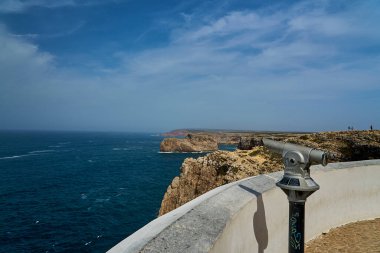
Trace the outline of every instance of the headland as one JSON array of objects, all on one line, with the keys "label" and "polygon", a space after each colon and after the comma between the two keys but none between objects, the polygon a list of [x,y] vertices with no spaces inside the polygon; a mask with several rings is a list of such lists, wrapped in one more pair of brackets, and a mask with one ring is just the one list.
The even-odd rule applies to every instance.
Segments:
[{"label": "headland", "polygon": [[219,150],[218,149],[220,145],[232,145],[236,146],[240,149],[250,149],[254,146],[258,145],[261,138],[268,137],[279,139],[282,139],[291,137],[295,137],[306,134],[310,134],[310,132],[286,132],[264,131],[227,130],[211,129],[179,129],[164,133],[161,136],[167,137],[161,142],[160,149],[161,152],[175,152],[179,153],[184,152],[206,152]]}]

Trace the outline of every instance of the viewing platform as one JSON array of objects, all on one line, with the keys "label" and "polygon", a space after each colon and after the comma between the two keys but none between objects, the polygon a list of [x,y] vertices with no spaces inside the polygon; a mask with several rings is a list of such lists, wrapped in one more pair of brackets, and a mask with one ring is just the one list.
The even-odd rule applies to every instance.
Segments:
[{"label": "viewing platform", "polygon": [[360,221],[352,223],[336,228],[334,228],[327,233],[325,233],[313,240],[309,242],[306,246],[305,253],[345,252],[347,253],[352,252],[362,252],[371,253],[380,252],[380,217],[375,219],[371,220]]},{"label": "viewing platform", "polygon": [[[274,184],[283,177],[283,171],[248,178],[219,187],[154,220],[109,250],[108,253],[162,252],[173,253],[182,252],[210,252],[221,253],[270,252],[283,253],[288,252],[288,200],[283,191]],[[327,232],[331,229],[353,222],[374,219],[380,217],[380,160],[364,160],[366,161],[332,163],[324,167],[317,165],[311,167],[311,174],[314,180],[320,185],[320,189],[307,199],[305,218],[305,241],[307,242]]]}]

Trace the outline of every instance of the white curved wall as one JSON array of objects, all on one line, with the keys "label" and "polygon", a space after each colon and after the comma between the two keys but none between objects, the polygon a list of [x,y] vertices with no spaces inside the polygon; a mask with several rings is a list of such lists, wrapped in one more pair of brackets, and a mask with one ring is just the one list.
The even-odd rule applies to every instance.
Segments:
[{"label": "white curved wall", "polygon": [[[312,172],[312,176],[317,183],[321,186],[321,189],[309,197],[306,204],[305,227],[305,239],[307,241],[334,227],[355,221],[380,217],[380,164],[363,166],[353,163],[348,163],[346,168],[336,169],[313,168]],[[274,188],[262,194],[262,202],[256,198],[256,202],[252,201],[239,211],[230,221],[214,245],[210,252],[264,252],[288,252],[288,203],[284,194],[279,188]],[[265,224],[257,224],[252,217],[260,211],[260,204],[265,210],[264,214],[259,214],[263,219],[265,215]]]},{"label": "white curved wall", "polygon": [[[278,172],[246,179],[218,188],[155,220],[114,247],[109,252],[206,252],[225,253],[238,252],[288,252],[288,202],[285,194],[275,186],[275,182],[282,177],[282,172]],[[329,164],[327,167],[313,166],[310,173],[315,180],[322,188],[309,197],[306,204],[305,231],[307,241],[330,229],[350,222],[380,217],[380,160],[371,160],[367,161]]]}]

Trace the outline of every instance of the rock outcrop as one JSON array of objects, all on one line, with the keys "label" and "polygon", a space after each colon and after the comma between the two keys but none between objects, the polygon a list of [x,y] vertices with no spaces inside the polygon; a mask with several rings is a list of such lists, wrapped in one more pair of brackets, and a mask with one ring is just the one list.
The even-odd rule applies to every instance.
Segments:
[{"label": "rock outcrop", "polygon": [[160,147],[160,151],[163,152],[192,152],[213,151],[218,150],[218,145],[217,141],[213,138],[208,136],[194,136],[190,134],[188,134],[186,138],[181,139],[175,138],[166,138],[161,142]]},{"label": "rock outcrop", "polygon": [[243,150],[249,150],[257,146],[261,146],[263,145],[262,140],[262,138],[250,137],[241,137],[237,146],[238,149]]},{"label": "rock outcrop", "polygon": [[162,215],[182,205],[200,195],[208,191],[224,184],[259,174],[272,172],[282,168],[281,157],[271,153],[263,147],[257,147],[249,151],[238,150],[233,152],[223,151],[217,151],[196,159],[192,158],[186,158],[182,165],[180,176],[174,178],[171,184],[167,189],[158,214]]},{"label": "rock outcrop", "polygon": [[331,154],[330,158],[330,162],[354,161],[380,158],[380,133],[379,129],[374,131],[353,131],[331,132],[327,132],[303,135],[284,139],[284,141],[294,143],[327,151]]},{"label": "rock outcrop", "polygon": [[[217,151],[196,159],[188,158],[183,162],[180,175],[174,178],[172,182],[167,189],[162,202],[159,214],[162,215],[182,205],[208,191],[224,184],[228,183],[252,176],[277,171],[283,169],[280,155],[274,154],[261,146],[257,146],[250,150],[239,150],[231,152],[225,151]],[[285,135],[282,141],[294,143],[316,148],[327,151],[331,154],[330,162],[339,161],[350,161],[380,158],[380,131],[347,131],[345,132],[330,132],[300,135],[296,136],[292,135],[287,139]]]}]

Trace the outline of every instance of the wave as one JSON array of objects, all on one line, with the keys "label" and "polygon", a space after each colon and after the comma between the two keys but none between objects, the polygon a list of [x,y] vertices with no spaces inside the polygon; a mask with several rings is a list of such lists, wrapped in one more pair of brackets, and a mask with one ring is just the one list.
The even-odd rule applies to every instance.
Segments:
[{"label": "wave", "polygon": [[59,142],[58,145],[64,145],[71,144],[71,142]]},{"label": "wave", "polygon": [[133,151],[142,149],[142,147],[130,147],[128,148],[114,148],[111,150],[118,151]]},{"label": "wave", "polygon": [[24,157],[33,156],[43,153],[53,152],[56,150],[34,150],[36,151],[31,151],[27,153],[29,154],[17,155],[2,157],[0,157],[0,160],[13,159],[21,158]]},{"label": "wave", "polygon": [[37,150],[35,151],[30,151],[29,154],[44,153],[50,152],[54,152],[56,150]]},{"label": "wave", "polygon": [[110,197],[106,198],[99,198],[95,199],[95,203],[101,203],[108,202],[110,199]]},{"label": "wave", "polygon": [[10,159],[14,159],[24,157],[31,156],[35,154],[26,154],[24,155],[17,155],[5,157],[0,157],[0,160]]}]

